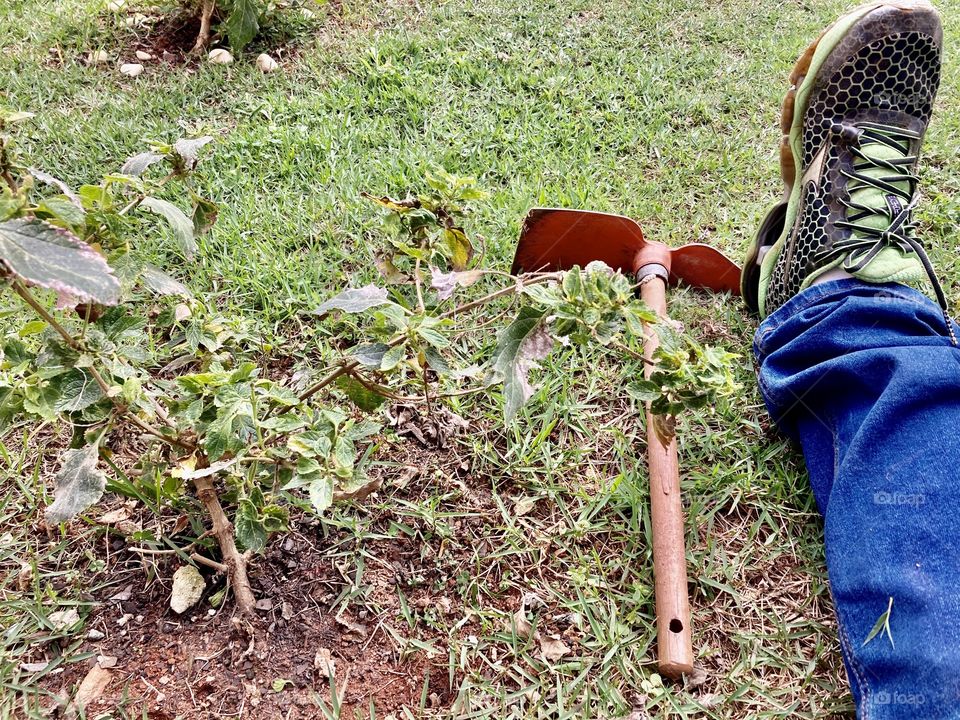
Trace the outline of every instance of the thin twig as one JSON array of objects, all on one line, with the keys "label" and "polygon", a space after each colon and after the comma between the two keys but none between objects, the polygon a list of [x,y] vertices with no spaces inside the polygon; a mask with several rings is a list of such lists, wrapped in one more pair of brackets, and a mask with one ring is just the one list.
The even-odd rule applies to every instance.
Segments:
[{"label": "thin twig", "polygon": [[193,47],[190,52],[191,55],[200,55],[205,51],[209,43],[211,34],[211,20],[215,7],[215,0],[203,0],[201,15],[201,25]]},{"label": "thin twig", "polygon": [[425,312],[425,307],[422,290],[422,279],[420,274],[421,262],[420,258],[417,258],[415,262],[414,273],[415,287],[418,306],[418,309],[421,314]]},{"label": "thin twig", "polygon": [[71,348],[82,353],[82,348],[78,341],[67,331],[58,322],[37,300],[21,282],[15,280],[12,285],[14,291],[52,327],[64,340]]},{"label": "thin twig", "polygon": [[618,340],[612,340],[611,346],[621,351],[633,359],[639,360],[648,365],[655,366],[659,363],[651,359],[650,359],[630,348]]},{"label": "thin twig", "polygon": [[483,297],[452,309],[440,315],[440,319],[447,319],[459,314],[483,305],[497,298],[513,293],[519,293],[525,287],[550,281],[557,281],[562,277],[562,273],[546,273],[527,279],[523,276],[516,277],[516,283],[512,285],[493,292]]},{"label": "thin twig", "polygon": [[191,560],[195,562],[214,569],[225,574],[228,574],[229,570],[228,566],[224,564],[208,558],[198,553],[195,552],[190,555]]}]

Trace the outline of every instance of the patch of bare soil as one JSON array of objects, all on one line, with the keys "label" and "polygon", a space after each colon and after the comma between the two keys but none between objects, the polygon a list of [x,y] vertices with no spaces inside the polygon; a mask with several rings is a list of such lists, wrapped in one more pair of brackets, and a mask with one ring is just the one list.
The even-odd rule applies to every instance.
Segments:
[{"label": "patch of bare soil", "polygon": [[[439,537],[425,545],[422,535],[397,532],[387,502],[347,512],[373,518],[362,542],[350,530],[303,515],[292,523],[291,532],[275,536],[263,555],[254,559],[251,581],[258,601],[257,617],[249,621],[233,615],[232,599],[216,611],[210,599],[224,588],[224,578],[215,571],[201,568],[208,585],[203,600],[180,617],[169,608],[170,579],[181,562],[175,555],[141,555],[128,549],[138,543],[120,533],[97,544],[96,559],[105,563],[112,582],[93,598],[99,603],[86,621],[86,641],[76,652],[89,654],[90,660],[66,665],[63,673],[48,676],[45,688],[60,698],[59,713],[91,671],[100,676],[105,663],[111,681],[86,710],[88,716],[123,707],[131,716],[189,720],[214,717],[319,718],[321,701],[332,706],[331,668],[345,718],[355,709],[367,712],[372,699],[379,716],[407,707],[417,709],[427,675],[431,707],[448,707],[453,700],[443,637],[422,625],[411,631],[402,619],[398,587],[415,613],[429,607],[454,620],[464,614],[449,565],[468,565],[469,547],[456,551],[464,557],[448,557]],[[411,441],[401,448],[405,460],[417,463],[389,469],[384,477],[390,505],[435,494],[436,467],[458,467],[459,460],[444,449],[427,449]],[[470,492],[466,502],[474,512],[492,510],[493,500],[486,493]],[[419,642],[432,644],[441,652],[428,653],[404,641],[413,634]],[[165,518],[163,524],[184,526],[183,519]],[[478,631],[469,622],[461,630],[466,633]],[[106,509],[129,507],[118,500]],[[134,526],[152,522],[144,515]]]},{"label": "patch of bare soil", "polygon": [[195,42],[200,29],[200,20],[199,15],[175,12],[155,19],[147,24],[144,32],[131,49],[148,52],[155,57],[174,64],[182,64],[190,59],[189,53]]},{"label": "patch of bare soil", "polygon": [[[154,58],[172,65],[186,65],[198,63],[202,59],[190,54],[200,30],[200,13],[174,12],[163,15],[144,15],[132,12],[129,16],[134,24],[135,36],[130,43],[123,48],[124,52],[131,55],[138,51],[149,53]],[[268,23],[261,32],[245,50],[246,54],[253,56],[260,52],[268,52],[277,57],[288,60],[297,55],[300,46],[309,35],[278,23]],[[225,17],[216,11],[212,19],[213,26],[210,48],[220,46],[227,41],[221,37],[221,24]],[[328,14],[327,19],[334,17]]]}]

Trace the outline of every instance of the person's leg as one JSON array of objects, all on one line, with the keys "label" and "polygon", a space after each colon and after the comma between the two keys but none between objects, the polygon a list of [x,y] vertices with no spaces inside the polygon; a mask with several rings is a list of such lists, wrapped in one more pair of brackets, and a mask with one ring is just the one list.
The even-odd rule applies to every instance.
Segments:
[{"label": "person's leg", "polygon": [[[791,76],[792,86],[783,107],[781,167],[788,193],[769,213],[746,260],[741,285],[746,305],[765,318],[755,339],[762,395],[778,424],[801,442],[817,501],[825,519],[826,557],[846,667],[861,718],[960,718],[960,494],[960,351],[942,288],[914,231],[912,212],[918,197],[916,165],[939,82],[942,35],[938,13],[924,0],[891,0],[866,4],[838,20],[801,56]],[[928,277],[941,307],[900,284]]]},{"label": "person's leg", "polygon": [[[899,285],[870,285],[853,279],[816,285],[795,297],[763,322],[754,340],[762,395],[779,426],[801,442],[817,503],[824,517],[827,565],[845,663],[860,717],[875,720],[887,718],[960,718],[960,438],[960,352],[945,333],[940,308],[917,292]],[[889,609],[888,628],[873,635],[875,624]]]}]

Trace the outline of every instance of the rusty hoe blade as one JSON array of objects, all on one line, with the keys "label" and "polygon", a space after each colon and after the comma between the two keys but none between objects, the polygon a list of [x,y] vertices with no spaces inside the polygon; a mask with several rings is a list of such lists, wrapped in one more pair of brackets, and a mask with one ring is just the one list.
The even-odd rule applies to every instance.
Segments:
[{"label": "rusty hoe blade", "polygon": [[720,251],[703,244],[691,244],[675,249],[660,243],[646,240],[639,225],[628,217],[606,213],[563,209],[535,208],[530,211],[524,221],[512,268],[512,273],[561,270],[599,260],[625,273],[636,274],[643,265],[654,263],[663,266],[668,273],[671,285],[682,282],[693,287],[736,294],[740,293],[740,268]]}]

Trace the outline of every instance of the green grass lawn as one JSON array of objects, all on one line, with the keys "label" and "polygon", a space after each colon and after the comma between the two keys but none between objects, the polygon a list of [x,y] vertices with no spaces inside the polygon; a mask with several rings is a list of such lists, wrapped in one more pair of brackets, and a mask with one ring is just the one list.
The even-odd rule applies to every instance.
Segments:
[{"label": "green grass lawn", "polygon": [[[20,149],[30,165],[50,170],[72,185],[96,181],[152,140],[170,141],[187,134],[211,134],[217,139],[203,165],[203,190],[221,205],[220,219],[190,264],[178,255],[173,240],[151,232],[136,251],[170,271],[226,314],[238,314],[304,365],[323,336],[307,311],[346,284],[364,284],[378,278],[365,239],[375,232],[375,212],[359,193],[400,195],[422,186],[424,173],[434,166],[477,179],[492,194],[469,228],[486,239],[490,266],[508,269],[521,218],[530,206],[576,207],[623,213],[640,220],[648,237],[672,244],[706,241],[738,257],[779,188],[777,163],[778,115],[786,77],[801,49],[847,5],[840,2],[590,2],[586,0],[344,3],[323,5],[275,74],[258,73],[249,51],[230,67],[152,65],[136,80],[80,61],[85,52],[102,47],[115,59],[128,59],[135,36],[95,0],[8,0],[0,5],[0,103],[37,114],[20,132]],[[589,350],[558,353],[544,366],[541,389],[516,426],[502,430],[497,397],[465,398],[456,409],[476,427],[456,445],[494,510],[479,523],[466,522],[465,490],[451,479],[446,456],[424,460],[437,484],[397,505],[385,491],[370,512],[338,507],[330,516],[329,533],[353,533],[357,546],[335,548],[348,564],[357,562],[380,514],[394,512],[415,527],[464,523],[447,541],[463,552],[465,571],[487,580],[461,598],[469,634],[452,618],[410,620],[406,632],[430,637],[450,668],[456,701],[399,716],[616,718],[646,706],[650,717],[817,718],[851,713],[826,586],[820,526],[799,453],[771,429],[755,386],[749,347],[754,323],[738,303],[681,290],[673,294],[672,313],[700,338],[739,353],[743,398],[679,421],[695,650],[708,678],[699,688],[650,685],[656,669],[642,424],[618,391],[639,364],[617,365]],[[51,466],[42,451],[62,429],[18,426],[3,438],[0,573],[0,714],[28,713],[44,702],[19,664],[25,650],[51,635],[44,613],[64,603],[88,603],[110,579],[81,552],[36,530]],[[924,150],[922,225],[949,296],[956,298],[960,275],[953,243],[960,213],[960,1],[943,2],[947,53],[937,113]],[[530,650],[505,639],[503,623],[525,592],[536,592],[558,613],[575,613],[583,625],[580,646],[562,664],[531,670]],[[0,322],[12,327],[23,311],[12,294],[0,294]],[[16,585],[22,561],[48,570],[25,592]],[[64,656],[90,651],[81,635],[63,640]],[[517,498],[536,499],[545,512],[517,515]],[[389,611],[371,601],[369,611],[384,618]]]}]

